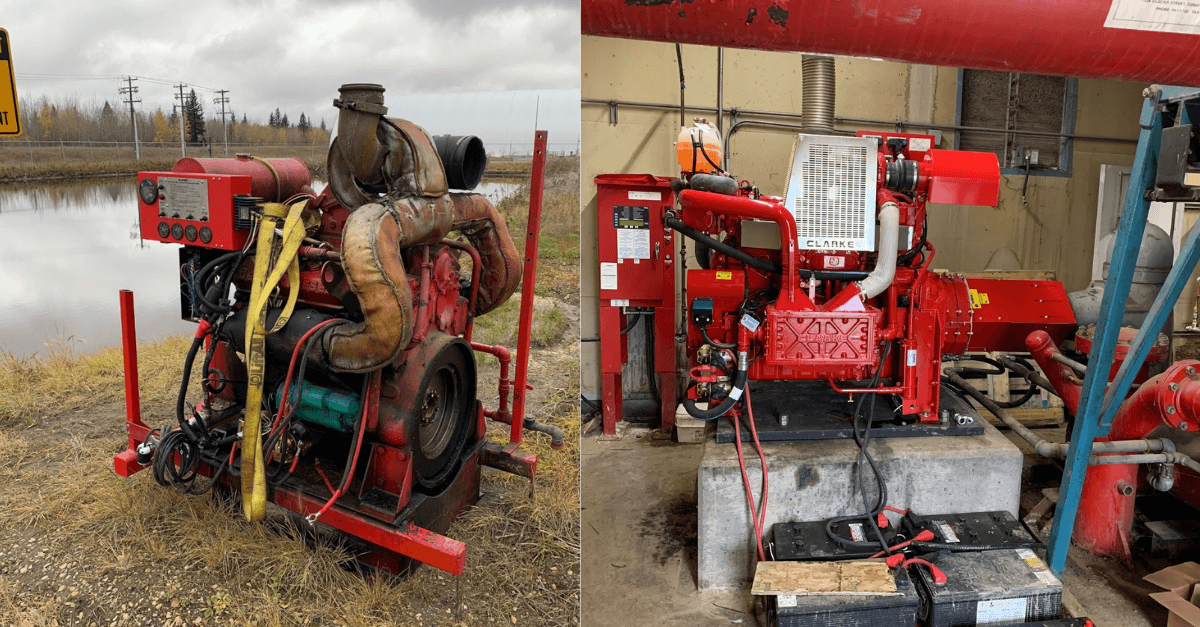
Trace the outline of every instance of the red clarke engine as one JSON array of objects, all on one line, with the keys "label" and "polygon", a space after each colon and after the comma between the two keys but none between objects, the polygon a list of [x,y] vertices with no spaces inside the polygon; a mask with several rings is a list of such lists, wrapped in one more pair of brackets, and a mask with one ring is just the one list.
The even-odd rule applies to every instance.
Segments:
[{"label": "red clarke engine", "polygon": [[[182,316],[199,324],[186,360],[175,413],[165,425],[147,425],[133,408],[129,418],[129,449],[116,457],[117,472],[126,476],[149,466],[159,483],[197,494],[218,486],[239,491],[247,519],[262,519],[268,501],[364,540],[370,549],[359,559],[392,572],[407,572],[414,558],[458,575],[465,565],[465,545],[441,535],[459,513],[479,498],[480,465],[491,465],[533,478],[537,457],[519,451],[521,426],[547,433],[562,447],[562,431],[509,411],[508,349],[471,343],[472,321],[504,303],[521,283],[522,264],[503,218],[485,196],[466,192],[479,184],[488,160],[480,139],[469,136],[432,136],[411,121],[387,117],[380,85],[352,84],[340,88],[338,130],[328,156],[329,185],[317,194],[304,164],[296,159],[181,159],[170,172],[139,173],[139,213],[143,238],[178,245]],[[500,358],[499,407],[485,411],[477,397],[476,350]],[[511,425],[513,437],[506,447],[486,441],[484,417]],[[188,396],[194,368],[203,384],[199,397]],[[544,156],[534,160],[534,176],[540,178]],[[531,227],[536,231],[536,214],[531,205]]]},{"label": "red clarke engine", "polygon": [[694,241],[700,268],[686,271],[687,343],[691,381],[685,407],[695,418],[711,419],[731,411],[742,396],[748,380],[825,381],[841,392],[885,394],[897,398],[897,413],[921,422],[938,421],[941,363],[945,356],[982,351],[1024,351],[1023,339],[1031,332],[1042,329],[1058,340],[1067,337],[1077,326],[1065,291],[1059,282],[968,278],[931,271],[936,249],[928,239],[927,204],[997,206],[1000,172],[995,154],[934,149],[934,136],[860,131],[855,137],[799,135],[784,197],[763,196],[751,183],[716,174],[686,174],[677,183],[679,213],[665,215],[665,224]]}]

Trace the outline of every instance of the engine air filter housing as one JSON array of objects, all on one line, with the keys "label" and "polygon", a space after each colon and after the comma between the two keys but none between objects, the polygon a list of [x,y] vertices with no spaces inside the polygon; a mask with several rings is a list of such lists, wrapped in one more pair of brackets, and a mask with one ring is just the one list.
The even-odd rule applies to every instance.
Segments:
[{"label": "engine air filter housing", "polygon": [[796,221],[799,249],[871,251],[875,249],[876,143],[875,138],[814,135],[800,134],[796,140],[793,160],[789,170],[785,201]]}]

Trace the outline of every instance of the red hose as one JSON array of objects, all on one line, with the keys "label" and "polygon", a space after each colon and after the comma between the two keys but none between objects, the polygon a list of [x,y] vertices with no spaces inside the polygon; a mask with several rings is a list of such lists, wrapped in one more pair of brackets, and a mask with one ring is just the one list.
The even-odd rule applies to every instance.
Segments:
[{"label": "red hose", "polygon": [[348,472],[344,479],[344,485],[339,487],[317,513],[311,515],[306,519],[311,523],[315,523],[345,492],[352,482],[366,429],[366,416],[370,403],[364,401],[362,414],[360,416],[357,430],[358,436]]},{"label": "red hose", "polygon": [[[291,382],[296,364],[306,342],[320,329],[339,320],[338,318],[332,318],[319,323],[303,334],[297,343],[290,361],[280,400],[280,406],[268,435],[268,439],[273,435],[279,426],[288,401]],[[268,452],[267,462],[273,457],[273,452]]]},{"label": "red hose", "polygon": [[750,510],[752,526],[756,541],[756,549],[759,561],[766,561],[762,540],[768,494],[768,471],[764,454],[756,430],[753,419],[748,385],[746,391],[747,416],[750,431],[760,459],[762,479],[762,489],[759,507],[756,509],[742,450],[739,421],[737,415],[733,416],[735,434],[734,439],[738,457],[739,465],[746,491],[747,502]]},{"label": "red hose", "polygon": [[[759,561],[766,561],[762,543],[761,533],[758,524],[758,515],[755,506],[741,446],[740,427],[736,412],[733,417],[734,429],[734,440],[738,458],[741,473],[746,491],[746,496],[751,516],[751,524],[756,540],[756,550]],[[765,474],[766,470],[764,466],[763,473]]]}]

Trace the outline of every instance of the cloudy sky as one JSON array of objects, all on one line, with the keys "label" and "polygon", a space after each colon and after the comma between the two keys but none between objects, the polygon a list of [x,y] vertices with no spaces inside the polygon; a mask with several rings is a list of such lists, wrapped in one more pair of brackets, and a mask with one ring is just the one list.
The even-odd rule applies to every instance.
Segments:
[{"label": "cloudy sky", "polygon": [[143,110],[172,106],[172,84],[183,82],[195,89],[210,113],[215,89],[226,89],[234,114],[263,122],[277,106],[295,123],[301,113],[332,126],[337,114],[331,104],[341,84],[356,82],[382,83],[390,116],[411,119],[432,133],[476,134],[491,144],[531,142],[537,106],[537,126],[549,131],[552,148],[574,150],[578,138],[579,76],[579,0],[514,0],[496,3],[464,0],[292,0],[257,2],[231,0],[46,2],[35,0],[7,0],[0,25],[9,31],[20,98],[76,98],[82,101],[117,102],[121,75],[137,75]]}]

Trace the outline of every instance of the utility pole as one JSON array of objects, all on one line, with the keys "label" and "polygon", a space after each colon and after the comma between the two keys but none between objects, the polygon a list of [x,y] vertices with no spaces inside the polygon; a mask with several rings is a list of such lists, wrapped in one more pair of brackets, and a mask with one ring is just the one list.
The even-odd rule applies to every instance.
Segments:
[{"label": "utility pole", "polygon": [[179,108],[180,135],[181,145],[181,158],[186,156],[186,146],[184,132],[184,118],[188,114],[185,106],[186,102],[184,92],[185,84],[182,83],[176,86],[179,91],[175,97],[180,101]]},{"label": "utility pole", "polygon": [[227,128],[225,120],[226,111],[225,106],[229,101],[229,99],[226,95],[229,90],[219,90],[216,93],[220,95],[214,98],[214,104],[218,104],[221,105],[221,116],[225,149],[225,154],[228,155],[228,145]]},{"label": "utility pole", "polygon": [[133,135],[135,147],[135,158],[140,161],[140,148],[135,110],[134,105],[142,101],[139,99],[134,99],[140,88],[133,86],[133,82],[137,80],[135,77],[130,76],[125,79],[127,83],[127,87],[119,88],[119,93],[127,98],[125,102],[129,105],[131,118],[131,124],[133,128]]}]

